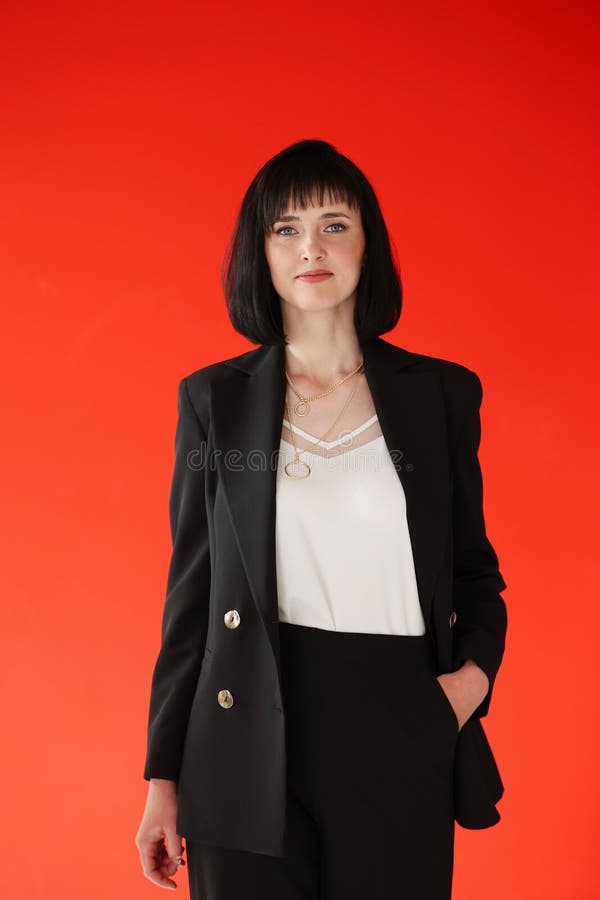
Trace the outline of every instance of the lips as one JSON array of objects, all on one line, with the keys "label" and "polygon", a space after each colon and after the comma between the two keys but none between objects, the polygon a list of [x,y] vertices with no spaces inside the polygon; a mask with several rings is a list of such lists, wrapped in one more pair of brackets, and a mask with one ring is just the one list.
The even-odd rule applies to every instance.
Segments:
[{"label": "lips", "polygon": [[307,270],[299,275],[298,277],[307,276],[307,275],[312,276],[322,275],[329,274],[333,274],[328,270],[313,269],[315,270]]},{"label": "lips", "polygon": [[325,280],[332,276],[333,273],[322,270],[317,271],[309,272],[297,276],[298,279],[308,282],[317,282]]}]

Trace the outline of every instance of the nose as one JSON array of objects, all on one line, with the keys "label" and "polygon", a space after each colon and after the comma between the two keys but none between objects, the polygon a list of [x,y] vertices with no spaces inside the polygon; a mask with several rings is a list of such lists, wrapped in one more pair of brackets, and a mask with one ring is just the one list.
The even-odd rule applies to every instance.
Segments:
[{"label": "nose", "polygon": [[315,233],[317,234],[307,233],[302,246],[302,257],[305,259],[322,259],[324,255],[323,247],[321,242],[319,232]]}]

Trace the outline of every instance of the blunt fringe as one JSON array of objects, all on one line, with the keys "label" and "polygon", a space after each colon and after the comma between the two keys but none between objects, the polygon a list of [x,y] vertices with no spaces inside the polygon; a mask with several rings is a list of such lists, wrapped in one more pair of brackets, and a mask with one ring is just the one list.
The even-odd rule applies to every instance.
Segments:
[{"label": "blunt fringe", "polygon": [[366,260],[357,288],[354,323],[358,339],[362,342],[390,331],[398,322],[402,306],[402,288],[399,267],[374,190],[361,170],[330,143],[319,140],[304,140],[288,146],[265,163],[255,176],[244,195],[233,231],[226,250],[221,272],[223,290],[230,319],[234,329],[256,344],[278,344],[286,342],[279,298],[272,282],[264,247],[265,238],[288,204],[303,209],[315,201],[322,206],[325,193],[359,211],[366,240]]}]

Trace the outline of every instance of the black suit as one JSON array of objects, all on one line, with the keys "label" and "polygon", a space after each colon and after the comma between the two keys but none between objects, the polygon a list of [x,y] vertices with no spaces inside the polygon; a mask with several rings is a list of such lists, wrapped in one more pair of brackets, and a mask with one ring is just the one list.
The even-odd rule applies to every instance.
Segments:
[{"label": "black suit", "polygon": [[[145,778],[165,778],[179,782],[177,833],[210,844],[274,855],[282,854],[285,816],[285,724],[281,692],[275,554],[275,481],[286,390],[284,346],[260,346],[236,357],[198,369],[179,382],[178,415],[170,508],[173,544],[162,627],[162,643],[152,679]],[[480,720],[489,710],[495,678],[503,657],[507,620],[506,607],[500,593],[506,586],[485,530],[479,461],[481,383],[476,373],[457,363],[408,351],[378,337],[362,344],[365,373],[384,437],[404,488],[419,596],[424,618],[435,639],[438,673],[455,671],[470,657],[489,675],[490,691],[458,735],[454,771],[456,820],[466,828],[486,828],[500,820],[495,806],[504,788]],[[235,699],[230,709],[219,704],[218,692],[228,689]],[[234,611],[240,615],[238,628],[230,625]]]}]

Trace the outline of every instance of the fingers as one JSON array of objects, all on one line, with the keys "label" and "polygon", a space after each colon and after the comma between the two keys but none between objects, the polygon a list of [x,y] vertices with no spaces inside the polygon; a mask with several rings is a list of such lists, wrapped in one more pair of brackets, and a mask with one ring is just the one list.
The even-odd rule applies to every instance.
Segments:
[{"label": "fingers", "polygon": [[163,837],[153,840],[140,837],[137,844],[144,875],[155,884],[170,889],[176,889],[176,882],[170,876],[176,873],[180,865],[185,865],[183,859],[179,860],[183,852],[180,839],[175,834],[172,839],[176,852],[170,853],[165,845],[165,841]]},{"label": "fingers", "polygon": [[165,830],[168,854],[171,859],[181,859],[183,851],[181,837],[176,832],[174,827],[167,827]]},{"label": "fingers", "polygon": [[176,832],[174,828],[166,828],[167,851],[169,859],[169,866],[173,868],[169,870],[169,874],[174,874],[179,866],[185,866],[185,861],[183,858],[184,848],[182,846],[181,838]]}]

